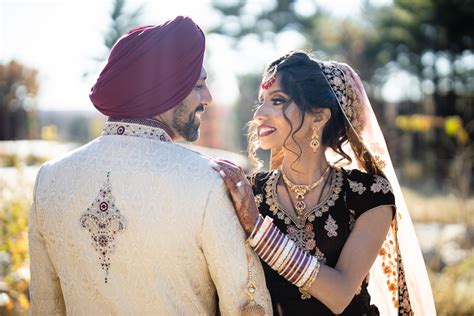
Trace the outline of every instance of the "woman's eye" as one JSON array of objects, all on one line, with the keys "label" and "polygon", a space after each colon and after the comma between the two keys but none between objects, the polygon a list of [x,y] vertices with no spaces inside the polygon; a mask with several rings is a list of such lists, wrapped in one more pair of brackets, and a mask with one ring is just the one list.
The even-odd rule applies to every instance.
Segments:
[{"label": "woman's eye", "polygon": [[200,89],[202,89],[203,85],[196,85],[195,88],[199,90]]},{"label": "woman's eye", "polygon": [[288,100],[281,98],[275,98],[271,100],[272,104],[275,105],[280,105],[288,102],[286,101]]}]

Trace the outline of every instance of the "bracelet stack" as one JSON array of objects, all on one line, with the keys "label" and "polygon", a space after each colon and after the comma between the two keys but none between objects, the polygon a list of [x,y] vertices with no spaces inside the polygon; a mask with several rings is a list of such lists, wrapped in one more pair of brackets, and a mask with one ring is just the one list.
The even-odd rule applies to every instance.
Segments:
[{"label": "bracelet stack", "polygon": [[272,218],[267,216],[265,219],[260,215],[254,228],[248,240],[250,244],[258,255],[263,260],[273,269],[290,282],[298,287],[304,292],[308,292],[311,286],[314,282],[320,270],[320,264],[316,257],[310,255],[301,249],[287,236],[280,231],[272,222]]}]

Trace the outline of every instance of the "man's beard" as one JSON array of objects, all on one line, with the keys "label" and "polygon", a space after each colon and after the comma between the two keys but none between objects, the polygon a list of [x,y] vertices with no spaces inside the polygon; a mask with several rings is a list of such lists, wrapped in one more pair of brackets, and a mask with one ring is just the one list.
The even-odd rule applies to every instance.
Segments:
[{"label": "man's beard", "polygon": [[182,103],[176,107],[173,118],[172,125],[176,132],[183,137],[186,141],[191,142],[195,141],[199,136],[199,130],[200,124],[195,122],[195,117],[197,112],[204,110],[202,105],[200,105],[193,111],[187,115],[188,110],[186,106]]}]

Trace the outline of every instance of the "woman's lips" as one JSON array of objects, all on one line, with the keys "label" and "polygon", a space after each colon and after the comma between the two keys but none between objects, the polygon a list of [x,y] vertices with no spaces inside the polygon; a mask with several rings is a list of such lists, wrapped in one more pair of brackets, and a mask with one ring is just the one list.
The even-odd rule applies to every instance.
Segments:
[{"label": "woman's lips", "polygon": [[273,133],[276,129],[272,127],[263,125],[262,125],[258,127],[258,133],[259,137],[264,137],[269,135]]}]

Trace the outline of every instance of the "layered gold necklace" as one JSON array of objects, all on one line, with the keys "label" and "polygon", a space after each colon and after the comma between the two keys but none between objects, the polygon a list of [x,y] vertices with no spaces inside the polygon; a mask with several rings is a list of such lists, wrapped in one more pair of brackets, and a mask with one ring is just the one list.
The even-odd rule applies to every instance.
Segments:
[{"label": "layered gold necklace", "polygon": [[[285,173],[281,169],[283,180],[285,184],[291,191],[295,193],[297,202],[293,204],[295,208],[298,218],[302,216],[307,206],[305,199],[305,195],[309,192],[313,190],[317,187],[323,182],[324,178],[330,169],[330,165],[326,169],[316,181],[311,184],[307,185],[295,184],[289,180]],[[291,201],[291,195],[290,198]]]}]

